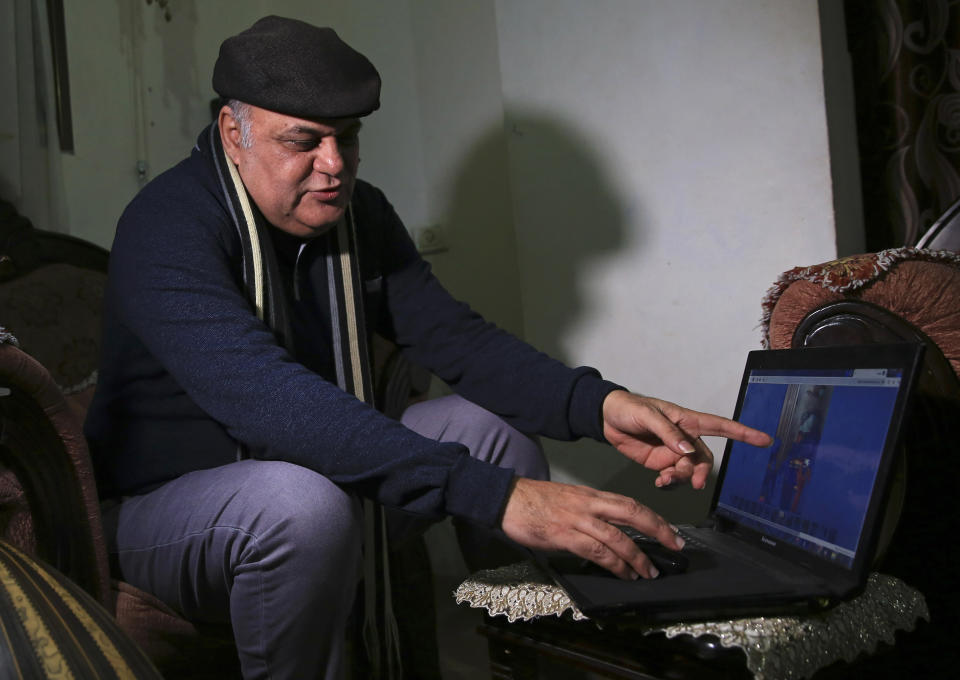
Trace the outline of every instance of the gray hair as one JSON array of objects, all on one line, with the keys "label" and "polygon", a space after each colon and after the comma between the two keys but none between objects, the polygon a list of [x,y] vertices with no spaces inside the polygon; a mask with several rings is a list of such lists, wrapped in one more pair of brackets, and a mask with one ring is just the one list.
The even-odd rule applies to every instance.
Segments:
[{"label": "gray hair", "polygon": [[229,99],[227,104],[239,126],[240,130],[240,143],[241,147],[248,149],[252,146],[253,142],[251,131],[251,110],[249,105],[244,102],[234,99]]}]

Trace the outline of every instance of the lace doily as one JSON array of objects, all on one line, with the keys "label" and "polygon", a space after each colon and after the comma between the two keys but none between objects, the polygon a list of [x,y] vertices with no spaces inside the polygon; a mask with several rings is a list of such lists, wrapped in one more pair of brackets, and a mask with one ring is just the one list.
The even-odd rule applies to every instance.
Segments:
[{"label": "lace doily", "polygon": [[[872,653],[881,641],[893,644],[896,630],[912,630],[919,618],[929,620],[928,606],[920,593],[896,578],[873,572],[862,594],[825,612],[797,617],[762,617],[664,625],[636,626],[644,634],[663,633],[669,638],[685,635],[696,637],[707,635],[715,636],[724,648],[741,648],[746,655],[748,668],[757,680],[787,680],[811,676],[816,670],[840,660],[853,661],[860,653]],[[466,603],[475,608],[484,608],[492,616],[505,616],[510,622],[546,616],[560,616],[568,610],[575,621],[589,620],[574,605],[567,594],[532,563],[528,562],[476,573],[461,584],[454,593],[457,603]]]},{"label": "lace doily", "polygon": [[19,347],[19,343],[16,337],[12,333],[2,326],[0,326],[0,344],[6,343],[11,344],[16,347]]},{"label": "lace doily", "polygon": [[503,615],[511,622],[518,620],[531,620],[541,616],[560,616],[569,609],[575,620],[588,620],[572,602],[565,590],[557,585],[533,564],[526,561],[512,565],[478,572],[467,579],[458,587],[454,594],[457,604],[468,602],[473,608],[485,608],[491,616]]}]

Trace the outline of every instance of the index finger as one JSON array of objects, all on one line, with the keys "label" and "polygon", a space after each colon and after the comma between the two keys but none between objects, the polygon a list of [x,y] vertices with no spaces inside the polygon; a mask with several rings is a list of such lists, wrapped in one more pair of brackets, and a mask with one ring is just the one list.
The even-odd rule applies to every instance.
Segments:
[{"label": "index finger", "polygon": [[581,537],[570,542],[569,550],[612,572],[620,578],[634,578],[638,575],[655,579],[657,571],[649,558],[620,527],[629,526],[646,536],[651,537],[671,550],[680,550],[683,546],[682,540],[677,536],[675,528],[660,515],[635,499],[615,493],[599,491],[591,500],[591,510],[577,521],[576,528]]},{"label": "index finger", "polygon": [[766,447],[773,443],[773,439],[769,434],[724,417],[706,413],[698,413],[697,436],[720,436],[760,447]]},{"label": "index finger", "polygon": [[[682,547],[682,543],[678,541],[675,528],[664,518],[652,509],[633,498],[603,491],[603,501],[602,510],[598,503],[597,517],[607,523],[614,525],[629,526],[647,536],[655,539],[667,547],[677,550]],[[631,556],[637,554],[631,549],[627,549]]]}]

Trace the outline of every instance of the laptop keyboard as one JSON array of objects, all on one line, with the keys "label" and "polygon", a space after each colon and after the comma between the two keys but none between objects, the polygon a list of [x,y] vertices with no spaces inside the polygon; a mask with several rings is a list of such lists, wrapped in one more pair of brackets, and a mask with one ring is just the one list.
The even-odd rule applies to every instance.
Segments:
[{"label": "laptop keyboard", "polygon": [[[639,545],[646,543],[659,543],[656,539],[649,537],[633,527],[620,525],[614,525]],[[677,532],[679,536],[684,539],[686,546],[701,548],[707,547],[705,543],[699,539],[681,530]]]},{"label": "laptop keyboard", "polygon": [[[709,543],[693,533],[680,529],[677,534],[685,541],[685,546],[681,554],[691,557],[695,557],[696,553],[704,553],[708,555],[720,553],[739,562],[756,568],[765,571],[770,568],[770,563],[759,556],[755,556],[743,550],[734,551],[728,547],[724,547]],[[615,525],[628,536],[642,549],[647,545],[660,545],[658,541],[629,526]]]}]

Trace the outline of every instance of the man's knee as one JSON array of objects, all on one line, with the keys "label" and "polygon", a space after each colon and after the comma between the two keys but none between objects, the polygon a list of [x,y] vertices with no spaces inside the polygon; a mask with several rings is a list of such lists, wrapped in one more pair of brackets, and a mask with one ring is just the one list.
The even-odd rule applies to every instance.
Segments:
[{"label": "man's knee", "polygon": [[257,461],[257,474],[252,476],[246,490],[252,497],[246,499],[255,515],[252,519],[252,532],[261,547],[267,549],[275,559],[301,559],[309,563],[314,560],[344,565],[359,563],[362,532],[362,512],[359,500],[316,472],[294,464],[276,461]]},{"label": "man's knee", "polygon": [[521,476],[539,479],[549,479],[549,468],[541,446],[536,438],[522,433],[495,414],[457,395],[452,395],[412,405],[403,415],[402,422],[409,428],[425,436],[441,441],[454,441],[465,444],[474,458],[513,469]]}]

